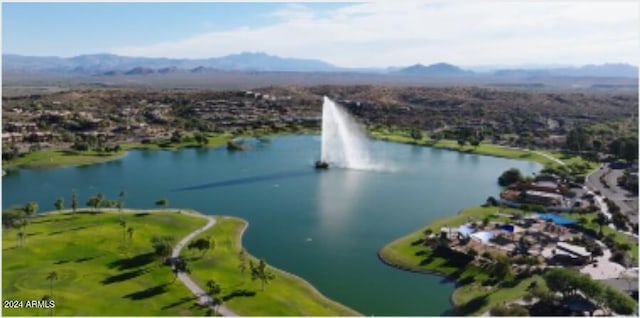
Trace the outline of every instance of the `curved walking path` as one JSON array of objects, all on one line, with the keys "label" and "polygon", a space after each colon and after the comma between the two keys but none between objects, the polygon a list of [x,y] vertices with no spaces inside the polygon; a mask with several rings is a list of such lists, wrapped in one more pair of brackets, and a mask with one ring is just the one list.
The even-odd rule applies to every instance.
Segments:
[{"label": "curved walking path", "polygon": [[[178,278],[193,294],[199,298],[199,304],[208,304],[210,308],[215,309],[212,298],[196,283],[191,278],[187,273],[182,272],[178,273]],[[216,222],[214,217],[202,215],[198,215],[204,218],[208,219],[208,223],[204,226],[190,233],[179,242],[173,249],[171,257],[176,259],[180,254],[180,252],[184,246],[188,244],[193,238],[215,225]],[[238,315],[223,305],[217,308],[218,313],[224,316],[238,316]]]},{"label": "curved walking path", "polygon": [[563,166],[567,164],[563,161],[548,154],[538,151],[532,150],[528,150],[534,153],[544,157],[559,164]]},{"label": "curved walking path", "polygon": [[530,152],[541,156],[546,158],[563,166],[567,164],[563,161],[546,153],[540,152],[542,151],[533,150],[525,148],[506,146],[498,145],[496,146],[508,149],[518,150]]}]

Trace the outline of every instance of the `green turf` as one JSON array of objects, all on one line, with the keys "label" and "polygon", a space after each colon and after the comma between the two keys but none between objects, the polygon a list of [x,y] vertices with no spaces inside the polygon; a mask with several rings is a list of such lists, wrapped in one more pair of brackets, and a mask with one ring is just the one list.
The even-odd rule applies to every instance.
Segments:
[{"label": "green turf", "polygon": [[489,289],[476,282],[456,289],[452,296],[453,302],[457,304],[473,304],[473,306],[467,306],[468,310],[464,315],[481,315],[489,311],[493,305],[514,301],[522,298],[528,293],[527,289],[531,283],[535,281],[540,286],[545,286],[546,284],[543,278],[538,275],[521,280],[518,284],[510,288],[503,287],[499,288],[494,287]]},{"label": "green turf", "polygon": [[[206,310],[193,305],[196,298],[178,281],[174,281],[174,275],[169,267],[161,265],[161,261],[152,255],[150,239],[155,234],[172,234],[178,240],[191,231],[206,224],[206,220],[182,214],[165,212],[144,214],[125,213],[126,225],[134,228],[133,240],[127,246],[122,227],[118,223],[118,213],[102,213],[52,214],[33,218],[26,229],[27,236],[25,246],[17,247],[17,229],[3,230],[2,277],[3,300],[27,300],[40,299],[49,292],[50,283],[46,278],[49,272],[55,271],[59,278],[53,282],[53,298],[56,303],[54,315],[75,316],[116,315],[151,316],[204,315]],[[32,316],[51,315],[48,309],[3,309],[1,314],[11,316]]]},{"label": "green turf", "polygon": [[277,277],[269,283],[263,292],[258,281],[252,281],[249,272],[243,277],[238,267],[240,263],[237,256],[241,246],[241,232],[246,223],[240,219],[228,217],[218,217],[215,226],[203,233],[199,237],[210,237],[214,239],[217,247],[203,255],[200,251],[184,249],[182,255],[188,259],[194,280],[204,288],[209,279],[215,280],[223,289],[222,296],[228,296],[237,291],[245,290],[256,294],[252,296],[239,296],[233,297],[226,301],[225,305],[238,314],[242,315],[277,316],[315,316],[358,315],[358,313],[323,296],[304,280],[287,274],[274,268],[270,267]]},{"label": "green turf", "polygon": [[529,160],[537,162],[547,166],[557,165],[559,163],[541,154],[545,154],[562,161],[566,164],[584,163],[590,165],[591,169],[596,168],[598,163],[589,162],[579,156],[571,155],[548,151],[534,151],[526,149],[519,149],[486,143],[482,143],[477,146],[468,145],[460,146],[456,140],[434,140],[427,137],[417,140],[412,139],[407,131],[397,130],[384,130],[375,130],[369,131],[370,136],[374,138],[393,142],[406,143],[451,150],[467,153],[494,156],[522,160]]},{"label": "green turf", "polygon": [[216,147],[224,145],[230,140],[232,139],[231,135],[227,133],[218,134],[214,133],[205,133],[208,143],[205,145],[201,145],[191,138],[191,135],[184,136],[183,140],[184,139],[189,140],[178,143],[167,143],[165,147],[155,143],[148,143],[144,144],[140,143],[131,143],[120,145],[125,150],[135,149],[158,150],[177,150],[181,148],[190,147]]},{"label": "green turf", "polygon": [[69,166],[94,164],[111,160],[118,158],[124,155],[127,152],[123,151],[112,153],[101,153],[93,151],[87,151],[83,152],[64,150],[43,150],[29,153],[15,159],[8,161],[3,161],[3,168],[15,168],[19,167],[24,168],[51,168]]}]

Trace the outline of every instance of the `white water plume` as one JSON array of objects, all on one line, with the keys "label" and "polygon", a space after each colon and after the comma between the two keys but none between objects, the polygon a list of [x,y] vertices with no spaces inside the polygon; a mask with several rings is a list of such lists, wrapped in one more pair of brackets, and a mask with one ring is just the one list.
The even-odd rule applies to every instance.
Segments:
[{"label": "white water plume", "polygon": [[380,168],[373,164],[367,146],[367,138],[356,121],[341,107],[325,96],[323,100],[322,131],[322,137],[321,160],[328,163],[332,166],[346,168],[365,170],[376,169]]}]

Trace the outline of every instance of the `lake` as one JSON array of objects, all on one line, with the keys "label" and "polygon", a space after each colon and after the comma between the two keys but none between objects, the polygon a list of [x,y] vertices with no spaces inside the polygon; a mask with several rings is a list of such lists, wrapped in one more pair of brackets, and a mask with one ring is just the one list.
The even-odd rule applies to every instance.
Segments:
[{"label": "lake", "polygon": [[208,149],[184,149],[177,151],[131,151],[123,158],[98,165],[42,170],[21,170],[3,178],[2,197],[3,208],[36,200],[41,211],[54,209],[53,203],[60,196],[65,197],[65,205],[69,207],[71,189],[76,189],[83,205],[90,196],[102,193],[108,198],[116,200],[121,189],[127,191],[126,208],[152,208],[156,199],[167,198],[171,207],[193,208],[204,213],[239,216],[251,223],[242,241],[249,252],[275,266],[305,278],[327,296],[366,315],[425,316],[446,314],[450,308],[449,297],[455,286],[439,277],[402,271],[383,264],[377,257],[377,251],[387,243],[417,229],[435,219],[453,214],[465,207],[483,204],[488,196],[498,196],[497,177],[506,169],[516,167],[528,175],[543,168],[537,163],[378,141],[370,141],[371,154],[387,168],[375,171],[364,171],[341,169],[315,170],[312,163],[320,157],[320,136],[297,135],[273,138],[270,142],[247,141],[250,151],[230,152],[224,148]]}]

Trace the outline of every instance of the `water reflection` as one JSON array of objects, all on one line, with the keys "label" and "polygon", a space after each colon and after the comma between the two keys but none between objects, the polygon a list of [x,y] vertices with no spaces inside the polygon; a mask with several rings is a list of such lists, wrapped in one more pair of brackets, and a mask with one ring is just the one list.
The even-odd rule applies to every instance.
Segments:
[{"label": "water reflection", "polygon": [[318,195],[317,197],[320,215],[320,226],[324,231],[333,235],[345,235],[344,231],[350,228],[350,223],[357,209],[356,205],[358,201],[362,199],[362,188],[363,182],[369,172],[357,170],[343,169],[333,169],[328,171],[324,171],[319,177]]}]

